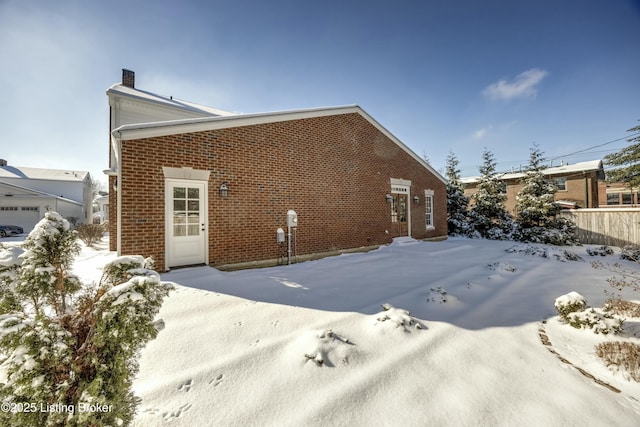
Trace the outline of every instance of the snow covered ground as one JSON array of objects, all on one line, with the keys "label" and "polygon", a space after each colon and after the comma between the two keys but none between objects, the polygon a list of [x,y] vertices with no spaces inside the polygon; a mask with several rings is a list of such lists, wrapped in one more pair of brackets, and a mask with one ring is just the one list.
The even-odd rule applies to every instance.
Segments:
[{"label": "snow covered ground", "polygon": [[[221,273],[210,267],[179,269],[162,275],[163,279],[177,284],[159,313],[165,327],[142,353],[140,372],[133,389],[141,399],[135,424],[141,426],[422,426],[426,425],[557,426],[640,426],[640,385],[608,370],[596,357],[593,345],[608,340],[639,340],[639,319],[628,319],[623,336],[605,336],[559,323],[553,300],[573,290],[585,296],[590,306],[601,306],[610,273],[592,268],[585,247],[562,248],[578,254],[584,261],[565,261],[557,248],[527,252],[517,243],[452,238],[443,242],[418,242],[403,238],[374,252],[338,256],[289,266]],[[76,272],[87,280],[99,280],[99,267],[115,256],[111,252],[86,248],[76,265]],[[611,263],[619,261],[618,253],[598,260]],[[640,267],[622,260],[623,265]]]}]

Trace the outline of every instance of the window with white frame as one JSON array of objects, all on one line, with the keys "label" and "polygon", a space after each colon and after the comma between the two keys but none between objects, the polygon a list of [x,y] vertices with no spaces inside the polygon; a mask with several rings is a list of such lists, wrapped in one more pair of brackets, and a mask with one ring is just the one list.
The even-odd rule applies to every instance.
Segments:
[{"label": "window with white frame", "polygon": [[431,229],[435,228],[434,223],[434,215],[433,202],[434,190],[425,190],[425,221],[427,229]]},{"label": "window with white frame", "polygon": [[551,179],[554,185],[558,191],[566,191],[567,189],[567,178],[565,177],[556,177]]}]

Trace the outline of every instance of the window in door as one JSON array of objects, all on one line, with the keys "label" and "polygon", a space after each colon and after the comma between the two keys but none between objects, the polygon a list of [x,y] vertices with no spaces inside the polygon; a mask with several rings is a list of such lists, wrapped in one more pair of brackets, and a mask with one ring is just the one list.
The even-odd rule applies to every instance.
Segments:
[{"label": "window in door", "polygon": [[392,194],[393,198],[391,204],[391,220],[394,225],[394,235],[401,236],[408,235],[408,210],[407,201],[408,199],[406,194]]},{"label": "window in door", "polygon": [[200,234],[200,189],[191,187],[174,187],[173,192],[173,237],[196,236]]}]

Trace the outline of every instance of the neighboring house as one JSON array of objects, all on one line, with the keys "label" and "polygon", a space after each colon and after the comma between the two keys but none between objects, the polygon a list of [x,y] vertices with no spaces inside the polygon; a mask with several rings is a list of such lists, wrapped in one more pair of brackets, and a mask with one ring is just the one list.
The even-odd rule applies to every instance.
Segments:
[{"label": "neighboring house", "polygon": [[[276,261],[290,254],[288,244],[296,255],[324,254],[389,243],[394,236],[410,236],[417,239],[443,239],[447,233],[445,179],[358,106],[353,106],[238,115],[136,90],[132,71],[123,70],[123,82],[108,89],[111,120],[111,150],[109,178],[111,248],[121,254],[140,254],[154,257],[158,269],[196,264],[225,265]],[[290,222],[289,210],[296,212],[299,223]]]},{"label": "neighboring house", "polygon": [[[605,203],[605,190],[604,173],[602,161],[597,160],[546,168],[542,173],[556,185],[557,191],[554,199],[564,208],[596,208]],[[499,177],[505,185],[507,196],[505,207],[510,214],[515,214],[516,196],[522,187],[521,181],[525,176],[525,172],[504,173]],[[460,179],[465,187],[465,195],[470,197],[475,194],[480,177],[469,177]]]},{"label": "neighboring house", "polygon": [[618,206],[619,207],[637,207],[640,203],[640,198],[638,192],[639,188],[629,188],[626,184],[618,182],[606,184],[606,199],[605,203],[601,202],[601,206],[606,204],[607,206],[612,207]]},{"label": "neighboring house", "polygon": [[103,224],[108,221],[109,215],[109,194],[100,194],[94,199],[93,206],[93,224]]},{"label": "neighboring house", "polygon": [[0,224],[20,225],[26,232],[31,231],[37,222],[42,219],[47,211],[55,211],[75,223],[87,223],[91,221],[91,179],[88,171],[78,171],[9,166],[6,160],[0,160]]}]

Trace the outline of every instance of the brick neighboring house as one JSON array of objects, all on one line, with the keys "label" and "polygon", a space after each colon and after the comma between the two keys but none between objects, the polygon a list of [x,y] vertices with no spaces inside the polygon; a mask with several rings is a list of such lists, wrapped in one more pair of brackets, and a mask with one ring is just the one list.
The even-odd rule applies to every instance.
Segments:
[{"label": "brick neighboring house", "polygon": [[625,184],[621,182],[606,183],[606,199],[601,201],[601,206],[616,207],[638,207],[640,204],[640,196],[638,188],[630,188]]},{"label": "brick neighboring house", "polygon": [[[606,196],[603,165],[601,160],[588,161],[546,168],[543,173],[548,179],[553,181],[557,188],[555,199],[563,208],[596,208],[606,203]],[[515,215],[516,198],[518,191],[522,188],[521,181],[526,174],[522,172],[505,173],[500,177],[506,186],[507,198],[504,206],[510,214]],[[477,187],[480,177],[468,177],[460,179],[465,187],[464,194],[470,197],[477,191]]]},{"label": "brick neighboring house", "polygon": [[[292,246],[298,255],[323,254],[390,243],[394,236],[410,236],[417,239],[443,239],[447,233],[445,179],[358,106],[352,106],[237,115],[136,90],[132,72],[123,69],[123,83],[112,86],[107,92],[111,109],[110,178],[110,230],[112,249],[121,254],[140,254],[153,257],[159,270],[194,264],[220,265],[274,263],[287,255],[288,211],[295,210],[299,221],[292,234]],[[276,242],[279,227],[285,232],[285,242]]]}]

